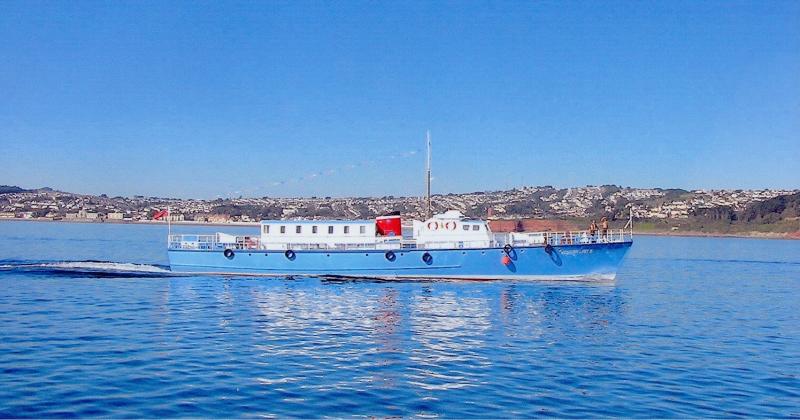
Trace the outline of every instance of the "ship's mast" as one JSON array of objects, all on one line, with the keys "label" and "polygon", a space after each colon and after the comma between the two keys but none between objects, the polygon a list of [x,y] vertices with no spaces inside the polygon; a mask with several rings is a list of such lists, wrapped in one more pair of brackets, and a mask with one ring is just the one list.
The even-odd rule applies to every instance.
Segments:
[{"label": "ship's mast", "polygon": [[431,211],[431,146],[430,131],[428,130],[426,134],[427,140],[427,149],[426,172],[427,201],[427,218],[430,218],[432,216]]}]

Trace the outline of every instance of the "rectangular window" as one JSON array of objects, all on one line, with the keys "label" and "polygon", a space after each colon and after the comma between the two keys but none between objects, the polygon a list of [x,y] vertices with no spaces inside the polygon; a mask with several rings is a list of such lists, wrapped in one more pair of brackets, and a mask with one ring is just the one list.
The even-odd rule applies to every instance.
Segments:
[{"label": "rectangular window", "polygon": [[286,232],[286,226],[280,226],[280,232],[281,234],[285,234]]},{"label": "rectangular window", "polygon": [[349,226],[344,226],[344,234],[349,234]]},{"label": "rectangular window", "polygon": [[328,234],[333,234],[334,232],[334,226],[328,226]]},{"label": "rectangular window", "polygon": [[469,229],[469,225],[467,224],[463,224],[462,226],[464,231],[468,231]]},{"label": "rectangular window", "polygon": [[474,231],[478,231],[480,229],[480,225],[475,224],[475,225],[472,226],[472,230]]},{"label": "rectangular window", "polygon": [[269,225],[264,225],[263,228],[263,233],[265,234],[269,234]]},{"label": "rectangular window", "polygon": [[302,232],[302,227],[299,225],[297,225],[296,228],[296,233],[299,234]]},{"label": "rectangular window", "polygon": [[317,234],[318,232],[318,227],[316,226],[312,226],[312,234]]},{"label": "rectangular window", "polygon": [[360,234],[365,234],[366,232],[366,227],[364,226],[360,226]]}]

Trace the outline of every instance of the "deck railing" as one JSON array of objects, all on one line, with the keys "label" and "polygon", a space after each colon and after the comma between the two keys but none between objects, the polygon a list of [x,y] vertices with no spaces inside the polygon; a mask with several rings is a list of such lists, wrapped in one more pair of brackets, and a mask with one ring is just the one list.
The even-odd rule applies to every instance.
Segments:
[{"label": "deck railing", "polygon": [[537,232],[533,233],[527,232],[499,233],[495,235],[495,241],[509,244],[513,246],[534,245],[565,245],[599,243],[611,243],[632,241],[632,232],[624,229],[610,229],[606,231],[599,230],[593,233],[589,231]]},{"label": "deck railing", "polygon": [[267,249],[276,250],[340,250],[363,249],[400,249],[402,240],[400,237],[388,238],[380,238],[374,242],[358,243],[319,243],[297,242],[279,242],[261,243],[259,236],[236,236],[232,239],[224,240],[217,235],[208,235],[177,234],[169,236],[168,249],[207,250],[223,250],[227,249],[238,250],[263,250]]},{"label": "deck railing", "polygon": [[236,236],[233,241],[221,241],[217,235],[194,235],[190,234],[184,235],[175,234],[169,236],[169,248],[174,249],[218,250],[231,249],[239,250],[252,249],[260,249],[260,240],[258,236]]},{"label": "deck railing", "polygon": [[546,240],[545,244],[556,245],[588,244],[591,243],[614,243],[632,241],[632,232],[621,229],[609,229],[605,231],[601,230],[596,232],[582,231],[574,232],[570,231],[564,232],[545,232],[543,236]]},{"label": "deck railing", "polygon": [[601,230],[594,233],[588,231],[495,233],[491,241],[459,241],[453,240],[430,242],[419,244],[413,239],[395,237],[389,238],[378,238],[375,242],[359,243],[335,243],[279,242],[261,243],[258,236],[235,236],[176,234],[168,236],[168,249],[200,250],[217,250],[221,251],[226,249],[239,250],[314,250],[405,249],[428,248],[432,249],[451,248],[480,248],[488,246],[502,247],[506,245],[517,246],[557,246],[600,243],[618,243],[632,240],[632,231],[623,229],[610,229],[604,232]]}]

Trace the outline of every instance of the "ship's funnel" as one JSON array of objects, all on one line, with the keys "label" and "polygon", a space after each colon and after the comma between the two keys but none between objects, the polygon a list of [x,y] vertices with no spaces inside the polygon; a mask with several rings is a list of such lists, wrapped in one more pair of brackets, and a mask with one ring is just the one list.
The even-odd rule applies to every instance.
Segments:
[{"label": "ship's funnel", "polygon": [[383,236],[402,236],[401,218],[399,210],[398,212],[393,212],[387,215],[376,217],[376,224],[378,235]]}]

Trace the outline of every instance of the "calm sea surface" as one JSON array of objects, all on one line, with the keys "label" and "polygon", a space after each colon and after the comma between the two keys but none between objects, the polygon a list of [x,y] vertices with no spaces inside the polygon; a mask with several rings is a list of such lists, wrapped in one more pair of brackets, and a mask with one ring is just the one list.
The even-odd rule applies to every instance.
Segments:
[{"label": "calm sea surface", "polygon": [[[610,416],[659,417],[799,417],[800,405],[800,241],[638,237],[614,284],[601,285],[506,282],[328,282],[316,279],[245,278],[171,276],[166,269],[165,227],[132,225],[0,222],[0,417],[128,417],[285,416],[560,417]],[[221,228],[180,227],[176,231],[215,231]]]}]

